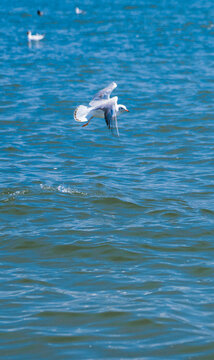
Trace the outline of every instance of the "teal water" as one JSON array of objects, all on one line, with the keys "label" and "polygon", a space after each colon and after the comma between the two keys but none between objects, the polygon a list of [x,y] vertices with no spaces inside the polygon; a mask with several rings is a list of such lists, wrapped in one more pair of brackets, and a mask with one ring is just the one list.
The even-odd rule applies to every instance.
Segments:
[{"label": "teal water", "polygon": [[[193,359],[214,360],[214,276],[214,177],[213,173],[214,155],[213,95],[214,91],[214,9],[212,1],[137,1],[117,0],[112,3],[90,0],[80,3],[68,1],[31,1],[21,0],[0,3],[1,27],[0,58],[1,66],[0,129],[1,135],[0,154],[0,246],[1,286],[0,347],[1,359],[19,360],[90,359]],[[85,129],[73,120],[73,111],[78,104],[87,105],[95,93],[114,80],[118,85],[113,94],[131,111],[119,118],[120,139],[113,137],[102,119],[95,119]],[[46,34],[45,39],[38,43],[27,44],[27,30]],[[86,14],[82,16],[75,15],[75,5],[85,10]],[[37,17],[37,8],[45,12],[43,17]]]}]

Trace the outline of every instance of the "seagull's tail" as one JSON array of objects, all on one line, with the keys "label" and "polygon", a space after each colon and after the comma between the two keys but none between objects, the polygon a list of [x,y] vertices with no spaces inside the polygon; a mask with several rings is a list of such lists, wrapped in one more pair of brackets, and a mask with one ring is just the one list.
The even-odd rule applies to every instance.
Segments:
[{"label": "seagull's tail", "polygon": [[91,108],[83,105],[80,105],[75,109],[74,114],[74,119],[79,122],[87,122],[90,118],[91,116],[89,115]]}]

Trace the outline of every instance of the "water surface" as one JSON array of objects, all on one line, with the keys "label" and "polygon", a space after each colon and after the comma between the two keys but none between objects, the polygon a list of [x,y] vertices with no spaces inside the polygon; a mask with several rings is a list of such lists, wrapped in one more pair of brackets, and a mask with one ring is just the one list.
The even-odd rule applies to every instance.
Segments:
[{"label": "water surface", "polygon": [[[210,360],[214,358],[213,296],[214,184],[213,167],[214,163],[213,92],[214,77],[213,62],[214,11],[212,1],[146,1],[142,3],[118,0],[113,3],[90,0],[79,3],[40,0],[39,9],[45,12],[43,17],[37,17],[38,2],[22,0],[19,4],[15,1],[0,4],[1,26],[0,59],[1,65],[0,131],[1,135],[0,154],[1,175],[0,202],[1,270],[1,315],[0,326],[2,359],[162,359],[197,359]],[[131,112],[119,118],[120,138],[112,137],[102,119],[94,119],[85,129],[73,120],[73,111],[78,104],[87,105],[95,93],[112,81],[117,81],[118,87],[113,93]],[[27,43],[27,30],[46,34],[45,39],[37,43]],[[77,16],[74,11],[76,5],[88,12],[83,16]]]}]

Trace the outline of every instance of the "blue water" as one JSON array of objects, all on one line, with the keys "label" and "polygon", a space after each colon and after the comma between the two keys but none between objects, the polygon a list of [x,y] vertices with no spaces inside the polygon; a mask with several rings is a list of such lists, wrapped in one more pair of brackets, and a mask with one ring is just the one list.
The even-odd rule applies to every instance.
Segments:
[{"label": "blue water", "polygon": [[[1,1],[0,8],[1,24],[0,59],[1,63],[0,130],[1,134],[0,153],[1,176],[0,203],[1,286],[0,347],[1,359],[19,360],[92,359],[193,359],[214,360],[214,325],[213,321],[214,301],[214,174],[214,128],[213,119],[214,69],[214,9],[212,0],[178,1],[117,1],[111,2],[90,0],[79,3],[69,1]],[[87,105],[97,91],[114,81],[119,85],[112,94],[131,111],[118,118],[120,138],[112,137],[103,119],[93,119],[85,129],[73,120],[74,109],[80,104]],[[28,43],[26,34],[28,30],[45,34],[45,40]],[[75,5],[86,11],[85,15],[75,15]],[[38,8],[45,13],[42,17],[36,15]]]}]

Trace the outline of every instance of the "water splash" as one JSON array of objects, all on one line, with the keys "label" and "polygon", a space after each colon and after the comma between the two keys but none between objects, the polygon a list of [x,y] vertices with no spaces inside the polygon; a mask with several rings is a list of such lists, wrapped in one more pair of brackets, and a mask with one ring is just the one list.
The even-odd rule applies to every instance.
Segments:
[{"label": "water splash", "polygon": [[12,192],[8,190],[9,191],[3,191],[1,194],[3,197],[2,201],[5,202],[13,201],[14,200],[21,196],[29,194],[30,191],[27,189],[22,189],[24,190],[20,190],[12,191]]},{"label": "water splash", "polygon": [[77,195],[87,196],[87,193],[80,191],[76,189],[72,188],[68,186],[60,185],[56,186],[52,186],[43,184],[40,184],[40,187],[42,190],[54,192],[58,192],[66,194]]}]

